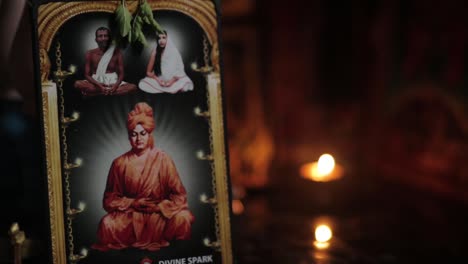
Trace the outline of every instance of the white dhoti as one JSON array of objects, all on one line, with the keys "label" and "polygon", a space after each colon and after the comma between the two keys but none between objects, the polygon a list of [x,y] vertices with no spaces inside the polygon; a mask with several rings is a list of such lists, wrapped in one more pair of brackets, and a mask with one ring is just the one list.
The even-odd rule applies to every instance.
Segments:
[{"label": "white dhoti", "polygon": [[114,84],[118,81],[118,77],[117,73],[113,72],[114,73],[107,73],[99,75],[95,74],[92,75],[92,78],[98,82],[106,85],[107,86],[113,85]]}]

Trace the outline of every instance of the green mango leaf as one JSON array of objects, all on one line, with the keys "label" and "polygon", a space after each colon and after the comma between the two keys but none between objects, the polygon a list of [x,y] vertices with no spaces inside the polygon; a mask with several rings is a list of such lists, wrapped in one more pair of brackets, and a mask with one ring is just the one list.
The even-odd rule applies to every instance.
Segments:
[{"label": "green mango leaf", "polygon": [[133,29],[136,31],[141,31],[143,23],[144,22],[140,19],[141,20],[137,20],[134,22]]},{"label": "green mango leaf", "polygon": [[143,1],[140,5],[141,12],[145,15],[143,16],[151,16],[151,17],[153,16],[151,7],[150,6],[147,2],[148,1]]},{"label": "green mango leaf", "polygon": [[119,30],[121,37],[126,37],[129,33],[131,30],[131,24],[132,16],[124,4],[121,3],[117,8],[115,12],[116,17],[116,23],[118,24]]},{"label": "green mango leaf", "polygon": [[147,44],[147,42],[143,32],[142,33],[143,20],[137,15],[134,19],[131,32],[132,36],[131,42],[134,43],[140,43],[144,46],[148,45]]},{"label": "green mango leaf", "polygon": [[128,10],[125,5],[125,0],[122,0],[115,12],[116,16],[116,21],[119,27],[120,31],[120,35],[123,37],[127,37],[129,42],[132,43],[138,42],[145,46],[147,45],[147,41],[145,36],[142,30],[143,25],[145,24],[149,25],[155,29],[158,34],[163,32],[162,28],[157,22],[154,18],[152,10],[150,6],[146,0],[141,1],[138,10],[136,14],[132,20],[132,16]]},{"label": "green mango leaf", "polygon": [[130,44],[133,40],[133,36],[132,31],[129,31],[128,34],[128,40]]},{"label": "green mango leaf", "polygon": [[147,41],[143,33],[141,33],[139,40],[140,43],[144,46],[148,45],[147,44]]},{"label": "green mango leaf", "polygon": [[134,23],[140,23],[140,25],[143,21],[139,13],[135,16],[134,21]]},{"label": "green mango leaf", "polygon": [[163,31],[162,27],[160,26],[154,18],[152,10],[150,6],[147,2],[146,0],[140,5],[141,14],[143,14],[143,16],[145,23],[153,27],[158,33],[162,33]]}]

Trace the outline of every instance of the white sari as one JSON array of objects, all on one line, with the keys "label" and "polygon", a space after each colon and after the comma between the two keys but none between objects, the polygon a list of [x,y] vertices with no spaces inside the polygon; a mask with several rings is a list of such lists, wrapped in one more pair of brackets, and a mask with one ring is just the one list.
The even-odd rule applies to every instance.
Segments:
[{"label": "white sari", "polygon": [[[146,77],[139,82],[139,88],[144,91],[150,93],[173,93],[189,91],[193,90],[194,86],[192,81],[190,79],[186,74],[184,68],[184,64],[180,54],[168,36],[166,47],[163,52],[161,58],[161,76],[157,77],[166,82],[171,80],[174,76],[180,78],[170,86],[166,87],[160,85],[154,78]],[[156,50],[157,43],[155,48]]]}]

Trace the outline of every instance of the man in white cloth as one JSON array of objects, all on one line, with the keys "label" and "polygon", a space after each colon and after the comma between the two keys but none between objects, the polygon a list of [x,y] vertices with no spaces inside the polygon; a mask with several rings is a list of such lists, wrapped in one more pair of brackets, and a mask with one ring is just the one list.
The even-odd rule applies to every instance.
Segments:
[{"label": "man in white cloth", "polygon": [[124,68],[122,52],[115,45],[111,45],[110,29],[103,27],[99,27],[95,33],[95,38],[98,48],[90,50],[86,53],[85,72],[84,71],[85,80],[79,80],[75,82],[75,88],[79,89],[84,96],[90,96],[104,94],[104,95],[121,94],[125,94],[137,90],[136,85],[124,82]]},{"label": "man in white cloth", "polygon": [[139,82],[139,88],[144,91],[150,93],[175,93],[189,91],[193,90],[194,84],[185,73],[184,66],[180,53],[167,35],[166,30],[162,33],[157,34],[157,41],[155,49],[152,52],[147,66],[146,77]]}]

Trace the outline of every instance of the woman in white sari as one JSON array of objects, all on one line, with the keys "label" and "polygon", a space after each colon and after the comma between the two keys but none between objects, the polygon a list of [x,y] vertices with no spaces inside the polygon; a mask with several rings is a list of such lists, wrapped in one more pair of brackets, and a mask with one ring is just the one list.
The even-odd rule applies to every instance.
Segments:
[{"label": "woman in white sari", "polygon": [[147,66],[146,77],[139,82],[139,88],[144,91],[150,93],[172,93],[183,92],[193,90],[193,83],[184,71],[184,65],[180,54],[177,49],[167,35],[167,31],[163,33],[157,34],[157,41],[155,49],[152,52]]}]

